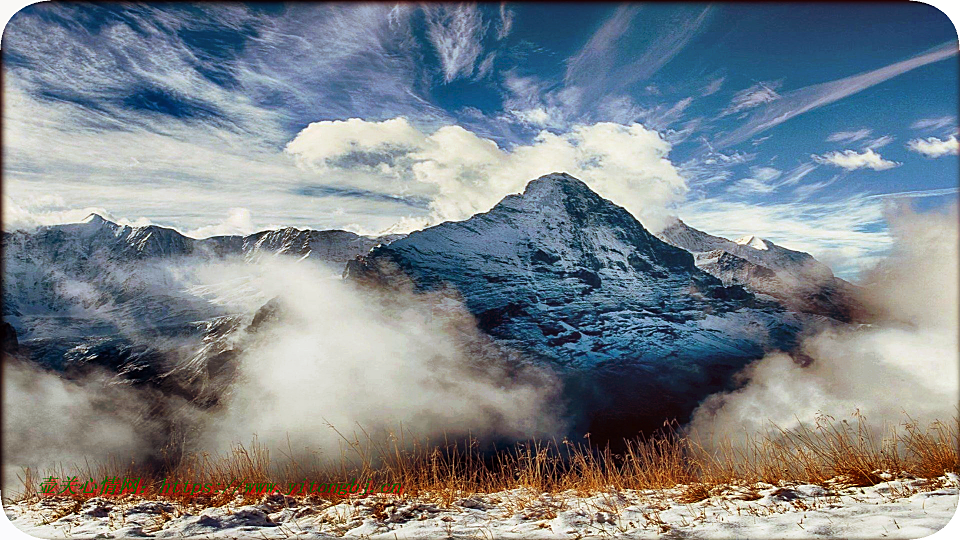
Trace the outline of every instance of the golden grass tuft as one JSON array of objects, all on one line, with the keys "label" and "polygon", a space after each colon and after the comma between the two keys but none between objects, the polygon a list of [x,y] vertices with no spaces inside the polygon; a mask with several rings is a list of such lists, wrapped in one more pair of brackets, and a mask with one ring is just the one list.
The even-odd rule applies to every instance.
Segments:
[{"label": "golden grass tuft", "polygon": [[[147,470],[132,463],[111,462],[67,471],[62,468],[38,474],[27,469],[20,477],[23,486],[17,500],[38,498],[40,481],[48,476],[102,479],[106,476],[140,476],[155,486],[163,481],[223,484],[242,482],[272,482],[284,486],[299,482],[338,483],[359,480],[403,485],[403,496],[421,497],[446,505],[474,494],[489,494],[523,487],[533,494],[572,491],[582,494],[597,493],[612,489],[667,489],[679,487],[679,498],[690,503],[709,498],[714,487],[789,482],[867,486],[895,477],[938,478],[947,472],[960,473],[960,417],[924,426],[909,418],[894,429],[879,429],[857,413],[850,422],[822,415],[815,424],[776,430],[769,435],[705,442],[671,424],[655,436],[626,441],[620,452],[569,441],[530,441],[495,450],[483,449],[475,439],[435,443],[409,438],[403,431],[376,438],[362,431],[349,437],[339,432],[342,443],[339,457],[325,460],[319,454],[297,459],[289,449],[275,460],[268,449],[254,440],[249,447],[237,445],[229,455],[190,454],[160,470]],[[148,497],[173,501],[193,507],[219,506],[234,502],[235,495],[224,493],[209,495],[161,495],[153,491]],[[336,501],[348,495],[326,494],[308,497],[315,501]],[[263,494],[241,495],[247,503],[263,501]]]}]

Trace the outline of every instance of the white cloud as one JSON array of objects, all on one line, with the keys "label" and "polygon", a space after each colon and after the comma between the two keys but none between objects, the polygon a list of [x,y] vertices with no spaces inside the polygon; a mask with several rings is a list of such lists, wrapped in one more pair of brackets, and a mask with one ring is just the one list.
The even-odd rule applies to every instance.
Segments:
[{"label": "white cloud", "polygon": [[495,51],[487,55],[481,63],[477,66],[475,79],[480,80],[485,78],[493,73],[494,64],[497,55]]},{"label": "white cloud", "polygon": [[515,17],[515,12],[512,10],[507,8],[505,3],[501,3],[499,10],[499,21],[496,30],[496,37],[498,41],[506,38],[511,32]]},{"label": "white cloud", "polygon": [[862,148],[875,149],[881,148],[888,145],[896,139],[892,136],[888,135],[884,135],[875,139],[869,140],[864,142]]},{"label": "white cloud", "polygon": [[[548,90],[550,84],[534,75],[521,75],[514,70],[508,70],[503,75],[502,83],[505,94],[503,100],[503,108],[511,113],[510,121],[518,119],[523,123],[559,129],[567,128],[580,105],[581,92],[575,88],[565,88],[557,90]],[[544,122],[540,125],[536,120],[540,120]],[[536,112],[541,109],[544,113]]]},{"label": "white cloud", "polygon": [[952,136],[948,139],[944,140],[934,137],[924,139],[916,139],[909,141],[907,148],[912,151],[920,153],[928,157],[935,158],[951,154],[955,155],[958,154],[958,140],[956,136]]},{"label": "white cloud", "polygon": [[701,91],[701,96],[708,96],[713,94],[719,91],[725,81],[725,77],[721,77],[711,80]]},{"label": "white cloud", "polygon": [[[601,195],[625,207],[652,229],[662,227],[667,207],[681,200],[687,186],[668,157],[671,146],[659,134],[639,124],[624,125],[609,123],[575,126],[561,134],[543,131],[529,144],[502,149],[494,142],[456,125],[445,126],[431,133],[419,131],[401,118],[392,120],[388,136],[380,135],[378,126],[384,124],[353,120],[346,122],[319,122],[308,127],[288,145],[287,150],[300,163],[312,168],[322,164],[324,173],[357,174],[366,175],[369,182],[427,196],[431,214],[425,221],[431,223],[454,219],[464,219],[476,213],[488,210],[507,194],[521,192],[529,180],[555,171],[566,172],[583,180]],[[327,138],[341,139],[335,134],[342,129],[353,137],[351,145],[331,147]],[[385,140],[404,151],[383,153]],[[369,142],[356,138],[357,133],[374,133]],[[357,154],[365,156],[366,160],[350,159]]]},{"label": "white cloud", "polygon": [[[711,13],[711,7],[692,6],[676,8],[671,18],[663,21],[649,20],[642,25],[633,23],[641,8],[635,5],[623,5],[618,8],[577,54],[568,59],[564,82],[567,87],[577,87],[583,92],[583,104],[591,104],[606,95],[617,95],[635,84],[652,76],[684,49],[699,32]],[[629,56],[622,54],[626,48],[632,50]],[[622,61],[627,58],[633,59],[626,63]]]},{"label": "white cloud", "polygon": [[733,175],[731,169],[754,160],[757,154],[738,152],[727,154],[716,151],[709,151],[703,155],[692,158],[682,163],[680,167],[682,175],[690,182],[691,186],[698,188],[730,179]]},{"label": "white cloud", "polygon": [[481,40],[486,30],[481,13],[476,5],[462,5],[454,6],[439,5],[425,7],[428,38],[439,56],[445,82],[449,83],[460,77],[468,77],[474,73],[474,67],[483,50]]},{"label": "white cloud", "polygon": [[805,177],[818,167],[818,165],[812,162],[804,162],[797,166],[786,174],[780,184],[783,186],[793,185],[801,181]]},{"label": "white cloud", "polygon": [[865,151],[859,152],[852,150],[846,150],[842,152],[832,152],[822,155],[811,155],[811,158],[818,163],[836,166],[848,170],[853,170],[866,168],[878,171],[887,170],[899,166],[900,163],[883,159],[881,155],[875,152],[871,149],[866,149]]},{"label": "white cloud", "polygon": [[778,125],[796,116],[834,102],[919,67],[951,57],[957,54],[955,42],[950,42],[906,60],[848,77],[802,88],[781,95],[780,99],[765,104],[752,112],[741,126],[719,137],[714,143],[716,147],[725,147],[748,139],[756,134]]},{"label": "white cloud", "polygon": [[957,118],[954,116],[945,116],[941,117],[920,119],[914,122],[911,126],[912,129],[925,130],[936,130],[946,128],[957,129]]},{"label": "white cloud", "polygon": [[834,133],[828,136],[826,140],[828,142],[835,142],[852,143],[866,138],[872,135],[872,130],[868,129],[861,129],[854,131],[843,131]]},{"label": "white cloud", "polygon": [[[4,189],[19,204],[46,193],[58,193],[75,208],[97,208],[191,230],[206,226],[237,207],[248,208],[258,227],[276,223],[320,229],[360,222],[373,229],[386,227],[404,215],[423,211],[401,198],[334,189],[350,179],[320,178],[299,168],[280,149],[303,125],[298,118],[349,118],[352,114],[381,119],[402,115],[424,123],[450,122],[448,115],[421,95],[426,68],[409,26],[413,9],[372,4],[288,7],[280,14],[267,16],[241,6],[228,5],[199,8],[190,18],[177,11],[144,7],[130,8],[123,16],[104,21],[98,32],[51,23],[50,19],[69,21],[77,15],[69,5],[43,5],[20,14],[4,35],[4,50],[24,59],[19,67],[6,66],[3,81]],[[238,29],[255,36],[225,58],[203,56],[182,37],[181,29],[193,34],[211,28]],[[123,106],[146,88],[174,112],[168,115],[148,106]],[[73,209],[41,210],[37,216],[23,215],[21,221],[41,223],[66,219],[55,214]]]},{"label": "white cloud", "polygon": [[201,227],[183,233],[187,236],[200,239],[215,236],[238,235],[245,235],[250,234],[256,231],[250,211],[244,208],[230,208],[227,217],[223,222],[213,225]]},{"label": "white cloud", "polygon": [[683,116],[684,112],[692,102],[694,98],[688,97],[680,100],[671,106],[667,107],[662,105],[651,108],[638,111],[637,116],[643,121],[644,125],[659,131],[666,131],[669,126],[679,121]]},{"label": "white cloud", "polygon": [[781,97],[775,90],[781,85],[780,81],[772,81],[768,82],[760,82],[746,89],[737,92],[733,97],[730,103],[724,110],[721,115],[733,114],[748,109],[754,108],[765,103],[769,103],[777,100]]},{"label": "white cloud", "polygon": [[286,152],[296,157],[299,165],[307,165],[313,168],[327,168],[335,158],[344,158],[356,153],[377,153],[381,154],[393,152],[404,153],[422,146],[426,136],[414,127],[403,116],[380,122],[374,122],[353,118],[347,120],[323,121],[312,123],[302,130],[286,147]]},{"label": "white cloud", "polygon": [[726,191],[742,195],[771,193],[780,186],[772,182],[782,175],[782,171],[773,167],[761,166],[759,167],[751,167],[751,176],[737,181],[737,182],[727,187]]},{"label": "white cloud", "polygon": [[887,199],[903,199],[918,198],[937,197],[957,194],[960,188],[954,187],[949,188],[940,188],[921,190],[914,190],[888,193],[876,194],[868,196],[868,199],[876,198]]},{"label": "white cloud", "polygon": [[562,122],[562,119],[558,119],[553,117],[550,111],[543,107],[535,107],[535,108],[524,110],[514,110],[509,112],[516,117],[522,122],[533,126],[542,127],[554,126]]},{"label": "white cloud", "polygon": [[4,193],[2,204],[3,230],[8,231],[19,230],[31,230],[41,226],[46,226],[80,222],[92,214],[97,214],[118,224],[133,226],[143,226],[151,224],[150,220],[143,218],[132,220],[114,215],[102,207],[91,206],[79,208],[67,204],[64,198],[58,195],[46,194],[14,198]]}]

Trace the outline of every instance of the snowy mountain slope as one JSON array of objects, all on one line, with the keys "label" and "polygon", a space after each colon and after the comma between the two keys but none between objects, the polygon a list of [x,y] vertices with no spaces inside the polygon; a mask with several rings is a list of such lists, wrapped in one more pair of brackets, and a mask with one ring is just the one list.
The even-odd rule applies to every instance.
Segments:
[{"label": "snowy mountain slope", "polygon": [[353,279],[380,284],[396,282],[395,269],[399,268],[422,290],[454,286],[483,329],[497,339],[565,372],[572,400],[587,410],[591,430],[608,439],[659,426],[665,418],[684,418],[703,397],[725,386],[731,374],[769,349],[789,348],[803,318],[786,312],[776,303],[759,300],[738,286],[725,287],[720,280],[697,268],[692,255],[653,236],[626,210],[598,196],[582,182],[565,174],[553,174],[531,181],[522,194],[506,196],[494,209],[461,222],[449,222],[413,233],[348,264],[346,274]]},{"label": "snowy mountain slope", "polygon": [[691,227],[678,219],[657,235],[667,243],[694,253],[698,267],[718,278],[726,285],[741,285],[751,291],[775,298],[791,310],[819,314],[847,322],[862,318],[864,310],[857,298],[857,287],[833,275],[831,270],[808,253],[791,250],[751,234],[734,241],[708,234]]}]

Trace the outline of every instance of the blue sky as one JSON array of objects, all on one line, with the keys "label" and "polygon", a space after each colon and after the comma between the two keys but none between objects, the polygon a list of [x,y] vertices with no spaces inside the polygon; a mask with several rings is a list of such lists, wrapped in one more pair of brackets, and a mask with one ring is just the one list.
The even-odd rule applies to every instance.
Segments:
[{"label": "blue sky", "polygon": [[675,4],[335,5],[150,4],[130,7],[43,3],[20,11],[4,30],[4,227],[13,228],[75,220],[94,209],[126,223],[169,225],[196,236],[246,232],[281,225],[363,231],[407,230],[483,211],[539,174],[561,169],[576,175],[656,229],[675,215],[708,232],[733,237],[752,233],[815,255],[852,278],[890,245],[883,214],[906,200],[925,211],[957,202],[957,33],[945,15],[926,5]]}]

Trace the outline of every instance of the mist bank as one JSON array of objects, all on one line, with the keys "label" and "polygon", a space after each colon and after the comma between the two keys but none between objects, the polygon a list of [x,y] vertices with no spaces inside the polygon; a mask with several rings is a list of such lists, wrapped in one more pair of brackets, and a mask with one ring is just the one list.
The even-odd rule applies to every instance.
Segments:
[{"label": "mist bank", "polygon": [[[160,340],[144,331],[122,333],[126,343],[165,347],[164,370],[147,378],[135,362],[104,366],[93,362],[61,371],[28,360],[29,345],[4,361],[4,485],[14,487],[20,470],[85,469],[87,464],[117,462],[159,467],[168,466],[187,453],[227,454],[239,444],[248,445],[254,440],[267,448],[282,449],[291,458],[308,455],[338,458],[345,437],[361,432],[371,437],[407,436],[420,442],[471,437],[490,442],[546,437],[565,431],[559,381],[551,371],[537,366],[478,330],[476,321],[452,290],[419,295],[411,289],[385,291],[364,289],[340,278],[336,267],[290,257],[264,257],[254,261],[238,259],[215,261],[180,259],[150,273],[163,276],[157,288],[207,306],[203,313],[218,314],[216,329],[193,341],[185,337]],[[76,319],[113,328],[133,328],[129,307],[94,304]],[[191,343],[195,351],[181,354]]]},{"label": "mist bank", "polygon": [[688,428],[706,442],[727,439],[736,442],[745,440],[744,434],[770,433],[804,424],[814,425],[821,414],[842,420],[859,413],[873,426],[894,426],[910,420],[925,425],[937,420],[947,421],[957,415],[960,394],[958,344],[958,283],[960,276],[958,269],[958,206],[919,214],[906,205],[888,208],[887,219],[894,242],[891,251],[862,277],[861,300],[875,316],[870,323],[830,329],[808,337],[801,343],[803,363],[785,354],[770,354],[747,367],[740,375],[744,384],[737,390],[708,397],[696,412]]}]

